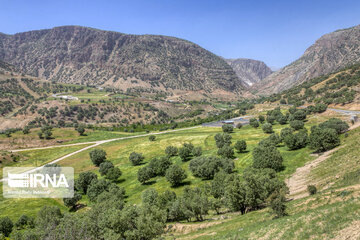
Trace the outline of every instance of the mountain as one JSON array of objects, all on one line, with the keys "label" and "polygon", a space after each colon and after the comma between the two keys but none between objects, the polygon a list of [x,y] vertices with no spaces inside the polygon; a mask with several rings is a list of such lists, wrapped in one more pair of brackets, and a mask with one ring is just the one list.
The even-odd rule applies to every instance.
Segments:
[{"label": "mountain", "polygon": [[101,86],[112,86],[123,89],[134,87],[147,89],[152,88],[164,90],[187,90],[212,92],[217,89],[229,92],[239,93],[243,87],[232,68],[221,58],[193,43],[185,40],[173,37],[153,35],[132,35],[77,26],[63,26],[50,29],[25,32],[12,35],[0,34],[0,59],[15,65],[20,71],[30,75],[58,82],[87,84]]},{"label": "mountain", "polygon": [[261,82],[262,80],[273,72],[264,62],[250,59],[240,58],[238,59],[225,59],[225,60],[233,69],[239,78],[244,84],[246,86],[251,86],[255,83]]},{"label": "mountain", "polygon": [[360,62],[360,25],[351,28],[339,30],[325,35],[320,38],[311,46],[304,53],[299,59],[267,77],[262,81],[252,86],[252,90],[258,94],[267,95],[274,93],[276,93],[302,83],[310,79],[333,72],[353,64]]}]

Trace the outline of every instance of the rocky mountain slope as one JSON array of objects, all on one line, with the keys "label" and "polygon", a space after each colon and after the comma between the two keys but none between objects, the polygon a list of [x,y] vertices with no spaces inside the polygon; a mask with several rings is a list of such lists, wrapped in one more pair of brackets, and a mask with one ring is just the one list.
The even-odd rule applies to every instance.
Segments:
[{"label": "rocky mountain slope", "polygon": [[266,95],[282,91],[291,87],[302,83],[310,79],[336,71],[345,67],[356,63],[360,61],[360,25],[354,27],[340,30],[324,35],[305,51],[305,52],[299,59],[276,72],[270,75],[261,82],[252,86],[252,89],[258,93]]},{"label": "rocky mountain slope", "polygon": [[259,82],[272,73],[272,71],[264,62],[250,59],[240,58],[238,59],[225,59],[226,62],[232,67],[239,78],[246,86],[251,86],[255,83]]},{"label": "rocky mountain slope", "polygon": [[239,93],[243,87],[232,68],[221,58],[191,42],[173,37],[150,35],[132,35],[77,26],[64,26],[50,29],[19,33],[12,35],[0,34],[0,59],[15,65],[21,72],[38,77],[58,82],[88,84],[100,86],[109,85],[123,89],[131,87],[168,89],[191,90],[203,90],[210,92],[216,89],[223,91]]}]

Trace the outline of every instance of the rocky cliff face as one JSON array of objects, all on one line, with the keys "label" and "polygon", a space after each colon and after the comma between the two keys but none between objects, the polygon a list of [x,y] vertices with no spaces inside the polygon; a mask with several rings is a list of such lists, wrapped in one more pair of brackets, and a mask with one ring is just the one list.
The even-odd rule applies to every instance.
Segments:
[{"label": "rocky cliff face", "polygon": [[131,87],[159,88],[165,90],[169,89],[192,90],[204,90],[210,92],[217,89],[239,93],[243,87],[232,68],[221,58],[195,44],[188,41],[172,37],[151,35],[131,35],[76,26],[65,26],[51,29],[27,32],[10,35],[0,34],[0,59],[15,65],[22,72],[35,76],[58,82],[98,85],[109,85],[125,89]]},{"label": "rocky cliff face", "polygon": [[260,82],[266,77],[272,73],[272,71],[264,62],[250,59],[238,58],[240,59],[225,59],[227,63],[231,66],[239,78],[243,83],[246,86],[251,86],[256,83]]},{"label": "rocky cliff face", "polygon": [[360,62],[360,25],[354,27],[340,30],[324,35],[305,51],[305,53],[297,60],[289,65],[270,75],[261,82],[253,85],[252,89],[256,92],[259,88],[258,94],[264,94],[266,95],[284,90],[313,78],[336,71],[347,66]]}]

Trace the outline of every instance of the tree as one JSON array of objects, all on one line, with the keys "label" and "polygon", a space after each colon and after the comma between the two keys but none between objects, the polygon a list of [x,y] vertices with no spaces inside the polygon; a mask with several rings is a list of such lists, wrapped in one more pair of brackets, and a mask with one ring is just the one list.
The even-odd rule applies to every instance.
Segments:
[{"label": "tree", "polygon": [[233,147],[229,146],[225,145],[227,146],[223,146],[222,148],[219,148],[217,154],[223,157],[228,158],[234,158],[234,152]]},{"label": "tree", "polygon": [[92,202],[96,202],[98,196],[102,193],[107,190],[109,186],[109,182],[103,179],[97,180],[98,179],[94,179],[90,184],[88,188],[87,195],[90,201]]},{"label": "tree", "polygon": [[48,140],[49,139],[51,139],[52,134],[51,130],[47,130],[43,132],[44,136],[44,138]]},{"label": "tree", "polygon": [[157,158],[153,158],[150,162],[148,166],[148,167],[153,169],[154,174],[157,176],[164,176],[166,172],[166,171],[172,164],[172,163],[168,157],[161,157]]},{"label": "tree", "polygon": [[117,167],[112,167],[114,168],[109,169],[106,174],[105,178],[111,181],[117,181],[118,179],[122,174],[121,170]]},{"label": "tree", "polygon": [[246,141],[245,140],[241,140],[236,142],[234,147],[235,147],[236,150],[241,153],[245,151],[247,147]]},{"label": "tree", "polygon": [[305,110],[301,109],[296,110],[293,114],[293,118],[296,120],[298,120],[302,121],[306,119],[306,114]]},{"label": "tree", "polygon": [[75,188],[80,191],[84,193],[85,194],[87,193],[88,187],[93,180],[97,180],[97,176],[95,173],[91,172],[81,172],[78,179],[76,179],[75,184]]},{"label": "tree", "polygon": [[195,177],[197,177],[205,179],[213,179],[214,175],[221,169],[229,173],[233,172],[234,166],[234,162],[230,159],[223,159],[213,156],[201,156],[191,160],[189,167],[190,170]]},{"label": "tree", "polygon": [[273,125],[275,121],[275,117],[273,115],[269,115],[269,117],[268,115],[266,119],[267,123],[268,123],[272,125],[272,123]]},{"label": "tree", "polygon": [[37,213],[36,222],[36,227],[40,229],[45,232],[51,232],[51,231],[56,229],[56,227],[60,224],[61,220],[63,217],[63,215],[58,207],[54,206],[45,206],[41,208],[41,210]]},{"label": "tree", "polygon": [[149,136],[149,141],[155,141],[156,140],[156,136],[152,135]]},{"label": "tree", "polygon": [[328,128],[322,128],[315,126],[316,127],[312,127],[311,132],[309,138],[309,146],[317,152],[321,152],[326,151],[332,149],[340,144],[340,140],[336,130]]},{"label": "tree", "polygon": [[137,175],[138,181],[143,184],[144,184],[154,176],[155,174],[152,168],[151,168],[147,166],[144,167],[139,169]]},{"label": "tree", "polygon": [[309,185],[308,184],[307,189],[310,195],[313,195],[317,193],[317,188],[313,185]]},{"label": "tree", "polygon": [[270,168],[276,170],[274,171],[279,171],[282,169],[283,165],[282,166],[283,159],[280,153],[275,146],[263,146],[259,145],[254,149],[252,154],[253,156],[253,167],[256,168]]},{"label": "tree", "polygon": [[24,126],[23,133],[24,134],[29,134],[30,133],[30,129],[27,125],[25,128]]},{"label": "tree", "polygon": [[215,198],[221,198],[224,196],[225,192],[226,181],[228,176],[228,175],[225,171],[221,169],[220,171],[215,174],[213,179],[210,184],[210,189],[211,195]]},{"label": "tree", "polygon": [[259,123],[256,118],[251,118],[249,121],[250,126],[252,126],[254,128],[258,128],[259,127]]},{"label": "tree", "polygon": [[15,225],[18,230],[23,229],[27,228],[26,227],[32,228],[36,227],[35,226],[34,218],[33,217],[29,217],[26,215],[21,215],[17,222],[16,221]]},{"label": "tree", "polygon": [[220,133],[216,134],[214,138],[216,143],[216,146],[219,148],[221,148],[226,145],[228,146],[231,145],[231,140],[232,138],[230,134],[224,133]]},{"label": "tree", "polygon": [[180,166],[176,165],[172,165],[167,169],[166,174],[165,176],[167,180],[171,185],[173,187],[178,186],[183,180],[187,178],[186,172]]},{"label": "tree", "polygon": [[264,123],[265,119],[266,118],[262,115],[259,115],[258,120],[259,118],[259,121],[261,124]]},{"label": "tree", "polygon": [[99,167],[99,171],[101,175],[102,176],[106,175],[109,170],[113,168],[114,168],[114,166],[112,162],[108,161],[105,161],[101,163]]},{"label": "tree", "polygon": [[246,188],[245,183],[241,182],[238,176],[234,175],[231,180],[228,181],[226,186],[225,189],[225,198],[226,204],[230,210],[235,211],[239,211],[242,213],[240,214],[245,214],[246,208],[247,208],[246,197]]},{"label": "tree", "polygon": [[209,210],[211,205],[209,200],[206,194],[202,189],[198,188],[192,188],[186,187],[183,194],[182,199],[182,206],[184,209],[185,214],[188,220],[189,220],[193,217],[195,217],[197,221],[203,221],[203,216],[207,214]]},{"label": "tree", "polygon": [[299,120],[292,120],[294,121],[290,121],[290,127],[294,129],[295,130],[303,129],[304,127],[304,122]]},{"label": "tree", "polygon": [[286,124],[288,119],[286,115],[281,114],[281,115],[278,116],[277,121],[280,123],[278,124],[285,125]]},{"label": "tree", "polygon": [[237,129],[241,129],[243,125],[241,123],[237,123],[236,126]]},{"label": "tree", "polygon": [[336,130],[337,133],[340,134],[348,130],[349,129],[349,125],[345,122],[337,118],[332,118],[320,124],[319,125],[320,128],[330,128]]},{"label": "tree", "polygon": [[148,207],[149,206],[155,206],[157,203],[158,196],[158,192],[153,188],[149,188],[144,191],[143,191],[141,195],[142,203]]},{"label": "tree", "polygon": [[9,237],[9,236],[12,231],[14,225],[13,224],[13,223],[9,217],[4,217],[0,218],[0,233],[4,235],[5,237]]},{"label": "tree", "polygon": [[307,130],[305,129],[303,129],[298,132],[299,133],[293,134],[291,133],[286,136],[284,140],[285,145],[291,150],[294,150],[302,148],[306,146],[308,142],[308,137]]},{"label": "tree", "polygon": [[283,128],[280,133],[280,137],[283,142],[285,138],[285,137],[293,133],[293,129],[291,128]]},{"label": "tree", "polygon": [[192,152],[192,155],[195,157],[201,156],[202,154],[202,147],[198,146],[200,147],[195,147]]},{"label": "tree", "polygon": [[95,149],[93,150],[89,153],[91,161],[92,161],[95,166],[99,166],[100,164],[106,160],[106,152],[104,150],[100,149]]},{"label": "tree", "polygon": [[191,158],[192,150],[189,148],[184,146],[180,148],[179,151],[179,155],[182,161],[184,161],[184,162],[189,160],[190,156]]},{"label": "tree", "polygon": [[81,124],[82,125],[79,125],[76,129],[80,136],[83,136],[85,132],[85,126]]},{"label": "tree", "polygon": [[232,133],[233,131],[233,125],[227,124],[223,124],[222,127],[223,132],[226,133]]},{"label": "tree", "polygon": [[272,133],[273,132],[272,125],[270,123],[266,123],[262,125],[262,129],[264,133]]},{"label": "tree", "polygon": [[286,210],[286,204],[285,206],[286,198],[285,193],[282,191],[275,191],[270,195],[269,200],[270,206],[273,211],[276,215],[276,218],[279,218],[287,215]]},{"label": "tree", "polygon": [[178,150],[177,147],[171,146],[167,146],[165,150],[165,154],[169,157],[176,156],[178,154]]},{"label": "tree", "polygon": [[133,166],[136,166],[141,164],[144,159],[144,157],[141,153],[133,152],[132,152],[129,157],[129,159]]},{"label": "tree", "polygon": [[80,193],[76,192],[74,192],[74,196],[71,198],[64,198],[63,201],[65,206],[70,208],[74,208],[72,207],[76,206],[77,202],[81,200],[82,196]]}]

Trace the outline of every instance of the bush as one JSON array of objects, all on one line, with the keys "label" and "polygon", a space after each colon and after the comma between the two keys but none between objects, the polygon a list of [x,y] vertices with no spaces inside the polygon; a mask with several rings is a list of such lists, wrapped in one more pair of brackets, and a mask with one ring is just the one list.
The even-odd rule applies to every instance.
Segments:
[{"label": "bush", "polygon": [[152,135],[149,136],[149,141],[155,141],[156,140],[156,136]]},{"label": "bush", "polygon": [[294,150],[306,147],[306,146],[308,142],[308,136],[307,131],[308,130],[304,129],[295,134],[292,134],[292,133],[286,136],[284,140],[285,145],[291,150]]},{"label": "bush", "polygon": [[234,152],[233,147],[229,146],[223,146],[222,148],[218,149],[218,150],[217,154],[223,157],[228,158],[234,158]]},{"label": "bush", "polygon": [[84,172],[80,173],[79,177],[75,182],[75,188],[80,191],[82,191],[85,195],[87,192],[88,186],[90,185],[92,181],[97,179],[97,175],[95,173],[91,172]]},{"label": "bush", "polygon": [[286,199],[285,194],[282,192],[284,191],[275,191],[269,196],[270,208],[272,209],[276,216],[276,218],[279,218],[287,215],[286,210],[286,204],[285,206]]},{"label": "bush", "polygon": [[236,126],[237,129],[241,129],[243,125],[241,123],[237,123]]},{"label": "bush", "polygon": [[229,124],[223,124],[222,127],[223,132],[226,133],[232,133],[233,131],[233,126]]},{"label": "bush", "polygon": [[309,185],[308,184],[307,189],[310,195],[313,195],[317,193],[317,188],[313,185]]},{"label": "bush", "polygon": [[279,124],[284,125],[286,124],[288,119],[287,120],[287,116],[283,115],[279,115],[277,119],[277,122],[278,120]]},{"label": "bush", "polygon": [[101,180],[93,180],[90,185],[88,189],[87,194],[88,197],[91,202],[96,202],[98,196],[102,193],[107,190],[109,186],[109,182],[103,179],[99,179]]},{"label": "bush", "polygon": [[183,180],[187,178],[186,172],[180,166],[176,165],[171,165],[167,170],[165,176],[168,182],[174,187],[179,185]]},{"label": "bush", "polygon": [[326,111],[327,109],[327,105],[325,104],[316,104],[315,107],[314,111],[318,113],[321,113]]},{"label": "bush", "polygon": [[337,118],[332,118],[320,124],[319,125],[320,128],[330,128],[336,130],[337,133],[340,134],[348,130],[349,129],[349,125],[345,122]]},{"label": "bush", "polygon": [[99,171],[101,175],[102,176],[106,175],[109,170],[113,168],[114,168],[114,166],[112,162],[108,161],[105,161],[101,163],[99,167]]},{"label": "bush", "polygon": [[245,140],[241,140],[236,142],[234,147],[235,147],[236,150],[241,153],[245,151],[247,147],[246,141]]},{"label": "bush", "polygon": [[154,177],[155,173],[154,173],[153,169],[147,166],[144,167],[139,169],[137,175],[138,181],[143,184],[144,184],[153,177]]},{"label": "bush", "polygon": [[167,148],[166,146],[165,153],[168,157],[176,156],[178,154],[178,150],[177,147],[172,146],[168,146]]},{"label": "bush", "polygon": [[340,144],[340,140],[336,130],[328,128],[322,128],[318,127],[314,126],[316,127],[312,127],[310,136],[309,137],[309,146],[317,152],[321,152],[326,151],[332,149]]},{"label": "bush", "polygon": [[80,136],[83,136],[85,132],[85,128],[84,125],[79,125],[76,129]]},{"label": "bush", "polygon": [[303,129],[304,127],[304,122],[299,120],[292,120],[294,121],[290,121],[290,127],[294,129],[295,130]]},{"label": "bush", "polygon": [[279,135],[275,133],[272,133],[268,138],[268,140],[272,142],[274,146],[278,146],[282,141]]},{"label": "bush", "polygon": [[191,156],[192,152],[192,150],[187,147],[181,147],[179,150],[179,155],[182,161],[184,162],[189,160]]},{"label": "bush", "polygon": [[275,170],[276,171],[280,171],[283,167],[282,163],[283,159],[280,153],[275,146],[264,146],[258,145],[254,150],[252,154],[253,156],[253,167],[256,168],[270,168]]},{"label": "bush", "polygon": [[251,118],[249,121],[250,126],[252,126],[254,128],[258,128],[259,127],[259,123],[256,118]]},{"label": "bush", "polygon": [[222,159],[217,157],[211,156],[203,156],[195,158],[189,163],[189,168],[192,173],[195,177],[197,177],[205,179],[213,179],[214,175],[221,169],[225,169],[223,170],[229,173],[231,173],[232,172],[234,168],[234,164],[232,160],[226,159]]},{"label": "bush", "polygon": [[269,115],[269,117],[268,115],[266,119],[267,123],[268,123],[272,125],[272,123],[273,125],[275,121],[275,117],[271,115]]},{"label": "bush", "polygon": [[74,208],[72,207],[76,206],[77,202],[81,200],[82,196],[80,193],[76,192],[74,192],[74,196],[71,198],[64,198],[63,201],[65,206],[70,208]]},{"label": "bush", "polygon": [[272,125],[270,123],[266,123],[262,125],[262,129],[264,133],[273,133]]},{"label": "bush", "polygon": [[12,231],[14,225],[13,224],[13,223],[9,217],[4,217],[0,218],[0,233],[4,235],[5,237],[9,237],[9,236]]},{"label": "bush", "polygon": [[144,161],[144,156],[140,153],[132,152],[129,157],[129,159],[133,166],[136,166],[142,164],[143,159]]},{"label": "bush", "polygon": [[104,150],[100,149],[95,149],[93,150],[89,153],[91,161],[92,161],[95,166],[99,166],[100,164],[106,160],[106,152]]},{"label": "bush", "polygon": [[231,145],[231,139],[232,139],[231,135],[230,135],[226,133],[220,133],[216,134],[214,138],[216,143],[216,145],[218,148],[222,148],[222,147],[227,145],[227,146]]}]

